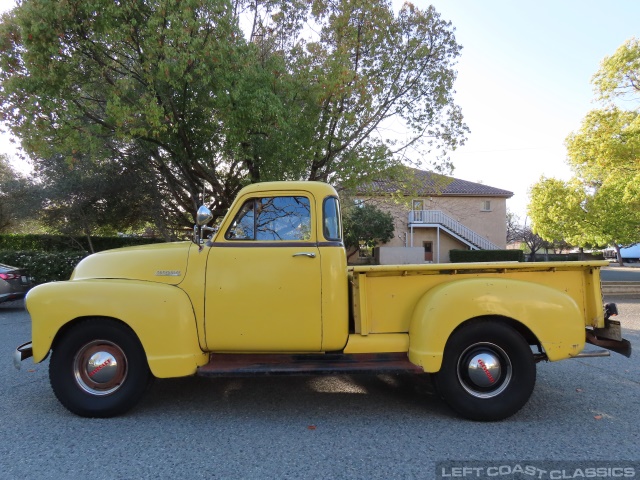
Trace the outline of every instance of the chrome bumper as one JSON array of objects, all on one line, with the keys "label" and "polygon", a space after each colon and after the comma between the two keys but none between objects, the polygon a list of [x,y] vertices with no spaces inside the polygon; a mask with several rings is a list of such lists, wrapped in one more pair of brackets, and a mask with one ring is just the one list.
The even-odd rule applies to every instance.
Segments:
[{"label": "chrome bumper", "polygon": [[20,369],[22,361],[33,356],[32,342],[28,342],[16,348],[13,355],[14,365],[16,369]]}]

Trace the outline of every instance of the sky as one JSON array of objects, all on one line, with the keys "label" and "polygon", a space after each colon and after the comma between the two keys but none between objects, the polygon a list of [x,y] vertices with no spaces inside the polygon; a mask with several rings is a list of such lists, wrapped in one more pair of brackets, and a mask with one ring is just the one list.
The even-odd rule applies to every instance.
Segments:
[{"label": "sky", "polygon": [[[444,20],[451,21],[456,33],[456,39],[463,47],[457,66],[456,100],[471,131],[464,146],[451,153],[456,178],[477,182],[514,192],[506,207],[525,221],[529,188],[543,176],[569,179],[572,173],[566,163],[565,137],[578,129],[586,113],[597,106],[590,81],[604,57],[610,55],[630,37],[640,37],[640,0],[538,0],[534,2],[499,0],[414,0],[414,4],[422,9],[432,3]],[[8,136],[0,134],[0,152],[15,156],[15,146],[9,144]],[[13,0],[0,0],[0,12],[13,7]],[[402,0],[392,0],[396,10],[402,5]]]},{"label": "sky", "polygon": [[418,0],[413,3],[423,9],[431,3],[444,19],[452,22],[458,43],[463,47],[457,66],[456,97],[471,132],[465,145],[451,154],[455,177],[512,191],[514,195],[507,203],[507,208],[525,220],[529,188],[543,176],[567,179],[571,177],[571,171],[566,162],[565,138],[572,132],[578,130],[586,113],[598,107],[590,80],[604,58],[610,55],[630,37],[640,37],[640,0],[539,0],[532,2],[497,0],[435,0],[431,2]]}]

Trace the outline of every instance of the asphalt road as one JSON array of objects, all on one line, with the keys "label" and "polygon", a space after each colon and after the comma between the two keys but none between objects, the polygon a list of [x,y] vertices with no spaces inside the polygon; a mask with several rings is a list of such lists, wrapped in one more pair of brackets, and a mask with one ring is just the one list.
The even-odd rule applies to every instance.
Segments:
[{"label": "asphalt road", "polygon": [[601,271],[601,277],[603,281],[633,281],[640,282],[640,265],[633,267],[620,267],[614,266],[603,268]]},{"label": "asphalt road", "polygon": [[[585,466],[590,460],[640,461],[640,297],[606,298],[618,303],[625,334],[638,350],[630,360],[615,354],[608,358],[593,358],[539,364],[536,390],[526,407],[510,419],[496,423],[478,423],[457,418],[431,390],[428,382],[400,376],[356,376],[237,379],[208,379],[196,378],[157,380],[139,406],[124,416],[107,420],[78,418],[65,410],[55,399],[48,384],[46,363],[35,365],[26,360],[21,371],[14,370],[11,355],[17,345],[30,339],[29,317],[20,304],[0,305],[0,412],[0,479],[232,479],[435,478],[437,462],[448,460],[496,461],[505,464],[552,460],[574,460]],[[640,462],[635,472],[640,479]]]}]

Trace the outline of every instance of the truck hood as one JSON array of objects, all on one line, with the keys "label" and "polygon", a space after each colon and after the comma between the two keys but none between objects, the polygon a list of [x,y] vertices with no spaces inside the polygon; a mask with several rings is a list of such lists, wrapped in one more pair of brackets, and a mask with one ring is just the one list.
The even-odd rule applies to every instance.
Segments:
[{"label": "truck hood", "polygon": [[147,281],[176,285],[182,281],[186,273],[191,242],[158,244],[109,250],[97,253],[83,259],[76,267],[70,280],[103,279],[127,279]]}]

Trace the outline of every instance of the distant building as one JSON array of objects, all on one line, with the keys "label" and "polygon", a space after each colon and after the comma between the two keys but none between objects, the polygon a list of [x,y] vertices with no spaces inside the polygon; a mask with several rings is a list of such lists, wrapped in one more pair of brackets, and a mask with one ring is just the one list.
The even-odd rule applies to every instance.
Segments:
[{"label": "distant building", "polygon": [[512,192],[489,186],[415,169],[409,169],[413,180],[409,186],[398,187],[398,184],[391,181],[376,181],[359,189],[356,196],[356,202],[370,201],[393,215],[395,227],[395,238],[381,247],[410,247],[422,249],[421,260],[425,262],[449,263],[449,251],[453,249],[506,249],[506,200],[514,196]]}]

